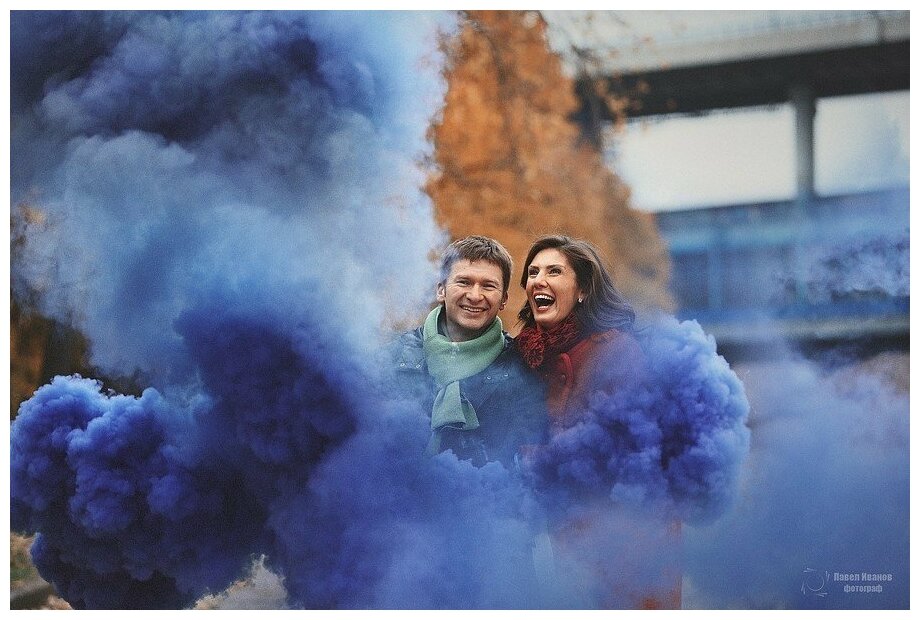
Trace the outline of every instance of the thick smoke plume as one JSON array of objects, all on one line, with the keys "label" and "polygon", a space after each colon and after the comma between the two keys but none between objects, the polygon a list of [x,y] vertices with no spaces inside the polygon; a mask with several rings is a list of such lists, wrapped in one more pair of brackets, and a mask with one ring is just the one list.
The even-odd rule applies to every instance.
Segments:
[{"label": "thick smoke plume", "polygon": [[[107,371],[145,370],[151,381],[178,383],[191,375],[187,351],[172,324],[183,311],[219,294],[237,297],[240,306],[255,316],[271,311],[293,325],[310,313],[310,323],[326,322],[329,329],[342,328],[342,317],[355,317],[346,326],[358,340],[371,335],[385,313],[388,294],[411,312],[426,302],[429,265],[425,253],[440,241],[427,198],[418,190],[424,179],[415,159],[427,151],[424,133],[442,90],[431,57],[438,17],[428,14],[225,14],[15,13],[12,20],[13,46],[13,201],[31,201],[48,213],[48,230],[39,238],[28,238],[18,279],[44,292],[44,313],[72,321],[92,338],[94,362]],[[335,290],[369,291],[372,298],[330,294]]]},{"label": "thick smoke plume", "polygon": [[749,406],[740,380],[716,351],[715,341],[704,333],[697,322],[662,318],[644,334],[644,349],[648,357],[648,377],[634,388],[609,394],[596,393],[583,420],[554,435],[548,445],[538,453],[533,466],[537,489],[550,489],[563,495],[554,504],[568,506],[573,496],[601,494],[627,506],[679,517],[690,524],[710,521],[728,509],[749,443],[749,431],[745,425]]},{"label": "thick smoke plume", "polygon": [[[90,340],[92,361],[107,376],[131,375],[148,387],[138,396],[115,394],[93,378],[58,377],[23,404],[11,432],[12,528],[38,535],[32,554],[41,573],[75,607],[185,607],[246,575],[256,557],[282,578],[291,607],[517,608],[601,605],[594,590],[561,580],[549,589],[533,549],[562,495],[534,473],[491,463],[479,469],[449,453],[427,458],[427,412],[390,390],[383,324],[420,315],[435,286],[429,254],[444,241],[421,188],[426,129],[442,95],[435,32],[453,27],[454,16],[416,13],[14,13],[12,17],[12,198],[45,212],[45,224],[26,230],[14,284],[39,294],[42,312],[78,327]],[[626,425],[624,437],[638,444],[600,480],[620,506],[647,509],[643,494],[667,503],[688,520],[710,519],[729,506],[746,441],[746,404],[740,386],[696,325],[666,323],[645,342],[651,367],[663,384],[636,397],[629,411],[600,407],[599,425]],[[670,464],[663,476],[652,466],[666,454]],[[582,457],[557,451],[559,466]]]},{"label": "thick smoke plume", "polygon": [[147,390],[142,397],[103,395],[94,380],[58,378],[24,404],[16,423],[12,453],[12,524],[18,529],[41,532],[33,548],[33,558],[40,571],[55,583],[61,596],[73,604],[89,608],[185,606],[209,588],[221,588],[239,574],[254,550],[259,530],[249,525],[261,518],[262,508],[246,497],[231,493],[238,473],[227,475],[209,467],[200,467],[188,449],[192,420],[172,410],[155,390]]},{"label": "thick smoke plume", "polygon": [[[783,360],[739,365],[753,406],[751,454],[742,473],[740,497],[734,508],[712,526],[687,529],[685,603],[692,607],[743,608],[881,609],[910,607],[909,529],[909,396],[876,372],[857,367],[829,371],[789,353]],[[891,575],[891,581],[862,580],[864,575]],[[835,575],[858,575],[856,581],[835,580]],[[904,356],[891,356],[890,364],[905,365]],[[846,590],[846,586],[872,587],[870,591]]]},{"label": "thick smoke plume", "polygon": [[[713,524],[686,528],[685,603],[687,607],[845,609],[906,609],[910,607],[910,454],[909,351],[888,351],[869,356],[852,343],[843,343],[806,357],[779,339],[769,344],[771,359],[735,364],[751,404],[751,452],[741,472],[739,498],[732,508]],[[833,242],[803,248],[791,272],[819,317],[829,306],[839,313],[864,308],[851,321],[854,326],[869,316],[902,320],[909,307],[909,191],[892,191],[881,205],[873,205],[874,196],[863,197],[866,213],[844,219],[850,226],[833,222],[831,216],[815,216],[807,226],[833,232]]]},{"label": "thick smoke plume", "polygon": [[[432,14],[126,13],[16,13],[12,14],[13,200],[31,202],[46,213],[46,226],[27,233],[14,282],[40,293],[44,313],[76,325],[91,339],[93,363],[110,376],[139,374],[152,389],[139,399],[109,396],[87,380],[58,379],[25,406],[13,429],[13,527],[42,532],[35,549],[37,564],[73,604],[91,606],[185,606],[206,590],[225,586],[260,546],[271,543],[266,510],[301,490],[312,464],[355,429],[362,402],[368,402],[371,356],[381,322],[395,312],[416,315],[426,302],[434,278],[427,254],[441,242],[416,160],[428,149],[424,135],[442,90],[433,53],[438,27],[451,28],[452,17]],[[191,534],[213,529],[218,539],[193,542]],[[183,577],[180,563],[210,576]],[[152,584],[147,599],[137,582]],[[235,558],[216,561],[231,548]]]}]

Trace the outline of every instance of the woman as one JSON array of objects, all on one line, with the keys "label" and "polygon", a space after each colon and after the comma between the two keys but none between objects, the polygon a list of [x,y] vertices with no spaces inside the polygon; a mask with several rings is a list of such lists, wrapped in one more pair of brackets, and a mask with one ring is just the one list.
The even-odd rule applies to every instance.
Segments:
[{"label": "woman", "polygon": [[548,388],[548,406],[552,424],[557,430],[577,421],[591,392],[598,389],[612,391],[642,380],[645,375],[644,355],[632,334],[635,312],[616,289],[595,248],[586,241],[556,235],[542,237],[533,244],[526,258],[520,284],[527,292],[527,300],[518,316],[524,326],[516,340],[525,362],[540,372]]},{"label": "woman", "polygon": [[[636,313],[616,289],[595,248],[590,243],[560,235],[538,238],[528,253],[520,283],[527,293],[527,301],[518,314],[524,326],[515,341],[526,363],[540,373],[547,385],[547,402],[552,431],[557,435],[589,415],[589,406],[608,395],[640,385],[647,375],[645,358],[632,330]],[[585,588],[605,607],[658,608],[680,608],[681,581],[679,565],[680,523],[672,520],[637,522],[616,509],[608,497],[600,497],[579,508],[578,516],[568,515],[555,525],[551,534],[558,574],[574,575],[583,570]]]}]

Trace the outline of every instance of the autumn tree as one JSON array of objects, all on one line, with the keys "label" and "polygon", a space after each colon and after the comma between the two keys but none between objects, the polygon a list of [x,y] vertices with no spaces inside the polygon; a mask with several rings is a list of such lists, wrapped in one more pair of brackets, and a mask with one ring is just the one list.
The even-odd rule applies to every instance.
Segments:
[{"label": "autumn tree", "polygon": [[[561,59],[550,50],[546,37],[546,24],[538,13],[527,11],[475,11],[464,14],[460,34],[446,43],[448,61],[446,73],[448,87],[442,118],[432,126],[436,169],[426,188],[434,201],[437,218],[453,239],[478,233],[497,238],[508,248],[516,262],[513,280],[519,278],[523,260],[533,240],[539,235],[559,232],[589,240],[596,245],[611,268],[616,284],[640,309],[672,307],[667,288],[669,263],[666,250],[651,215],[630,208],[630,189],[605,165],[601,153],[580,138],[580,129],[571,119],[578,105],[571,78],[564,74]],[[513,283],[510,302],[502,315],[506,328],[513,327],[525,297],[522,290]]]}]

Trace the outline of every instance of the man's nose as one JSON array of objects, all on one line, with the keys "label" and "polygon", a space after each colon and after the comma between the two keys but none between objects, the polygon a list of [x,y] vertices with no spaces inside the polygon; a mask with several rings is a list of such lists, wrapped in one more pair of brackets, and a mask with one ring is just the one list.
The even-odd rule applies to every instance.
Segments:
[{"label": "man's nose", "polygon": [[478,285],[473,285],[468,291],[467,296],[472,300],[481,300],[484,296],[482,288]]}]

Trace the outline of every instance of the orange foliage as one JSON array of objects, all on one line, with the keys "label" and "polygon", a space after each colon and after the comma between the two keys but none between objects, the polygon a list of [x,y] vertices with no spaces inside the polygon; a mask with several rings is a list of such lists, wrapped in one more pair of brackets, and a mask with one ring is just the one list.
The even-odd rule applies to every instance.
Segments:
[{"label": "orange foliage", "polygon": [[[87,371],[86,357],[88,344],[85,338],[73,329],[55,322],[39,314],[35,307],[38,292],[33,290],[14,291],[11,286],[10,305],[10,414],[14,419],[21,403],[31,397],[35,390],[56,375]],[[20,204],[15,210],[11,210],[11,275],[16,272],[18,263],[22,261],[21,251],[27,228],[48,226],[45,215],[42,211],[26,204]]]},{"label": "orange foliage", "polygon": [[[563,233],[587,239],[597,246],[608,263],[618,287],[640,308],[671,308],[673,303],[667,291],[669,264],[666,249],[656,229],[653,216],[629,208],[630,189],[605,166],[601,154],[579,140],[579,128],[569,119],[577,106],[572,80],[563,73],[560,59],[549,49],[545,35],[546,24],[537,13],[524,11],[475,11],[467,13],[459,36],[445,44],[449,60],[446,72],[448,87],[442,119],[431,128],[438,170],[431,176],[426,189],[434,201],[437,220],[455,238],[480,233],[502,241],[516,261],[513,281],[519,278],[526,253],[535,237],[549,233]],[[522,290],[513,283],[510,302],[501,316],[507,330],[517,323],[516,315],[525,298]]]}]

